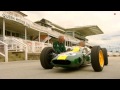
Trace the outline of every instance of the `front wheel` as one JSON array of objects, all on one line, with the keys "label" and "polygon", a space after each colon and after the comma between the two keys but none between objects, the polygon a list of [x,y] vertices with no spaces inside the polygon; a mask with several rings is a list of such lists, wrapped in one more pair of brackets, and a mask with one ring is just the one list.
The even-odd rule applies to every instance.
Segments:
[{"label": "front wheel", "polygon": [[100,46],[94,46],[91,51],[91,63],[94,70],[95,71],[99,72],[103,70],[104,64],[104,57],[102,49],[101,50]]},{"label": "front wheel", "polygon": [[50,63],[53,57],[52,54],[53,53],[55,52],[52,47],[45,47],[42,51],[40,55],[40,62],[43,68],[46,69],[52,69],[53,67],[54,66]]},{"label": "front wheel", "polygon": [[104,57],[104,65],[108,65],[108,60],[107,49],[106,48],[102,48],[103,53]]}]

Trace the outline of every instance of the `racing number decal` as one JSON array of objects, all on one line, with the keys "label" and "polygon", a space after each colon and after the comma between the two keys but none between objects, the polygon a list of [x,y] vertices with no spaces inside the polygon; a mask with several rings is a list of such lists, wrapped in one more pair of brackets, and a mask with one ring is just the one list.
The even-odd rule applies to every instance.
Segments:
[{"label": "racing number decal", "polygon": [[57,60],[66,60],[67,56],[68,55],[62,55],[58,56]]}]

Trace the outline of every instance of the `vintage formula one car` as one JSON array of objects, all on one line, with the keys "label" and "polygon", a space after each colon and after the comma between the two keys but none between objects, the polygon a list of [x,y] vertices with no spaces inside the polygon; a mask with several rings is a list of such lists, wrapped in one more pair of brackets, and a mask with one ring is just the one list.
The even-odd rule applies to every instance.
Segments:
[{"label": "vintage formula one car", "polygon": [[99,46],[94,46],[90,49],[87,47],[77,47],[79,46],[75,47],[70,51],[65,52],[60,54],[56,54],[53,48],[51,47],[45,47],[42,51],[40,55],[40,62],[43,68],[46,69],[52,69],[54,67],[72,68],[78,68],[83,65],[91,64],[95,72],[96,71],[98,72],[103,70],[104,65],[108,65],[108,59],[107,52],[106,48],[102,48]]}]

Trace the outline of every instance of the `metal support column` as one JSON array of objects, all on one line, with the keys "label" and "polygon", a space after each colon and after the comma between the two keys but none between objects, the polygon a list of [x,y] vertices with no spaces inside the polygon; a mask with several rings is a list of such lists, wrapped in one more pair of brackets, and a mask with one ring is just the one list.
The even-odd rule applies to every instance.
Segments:
[{"label": "metal support column", "polygon": [[25,26],[25,40],[27,40],[27,28]]},{"label": "metal support column", "polygon": [[5,39],[5,19],[3,17],[3,42]]}]

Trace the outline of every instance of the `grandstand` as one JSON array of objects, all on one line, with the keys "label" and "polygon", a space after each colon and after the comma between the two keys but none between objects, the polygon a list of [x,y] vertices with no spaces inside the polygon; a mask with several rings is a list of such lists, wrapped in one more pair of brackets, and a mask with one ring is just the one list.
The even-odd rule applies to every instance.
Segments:
[{"label": "grandstand", "polygon": [[21,60],[35,60],[39,59],[40,53],[44,47],[48,46],[52,46],[52,43],[57,39],[59,35],[64,35],[65,37],[65,44],[66,48],[68,48],[74,45],[79,42],[79,41],[84,39],[84,40],[88,41],[87,40],[85,37],[89,35],[101,34],[103,33],[99,28],[98,26],[92,26],[82,27],[76,28],[66,29],[53,23],[48,20],[44,19],[35,22],[29,21],[31,20],[26,19],[27,15],[19,11],[0,11],[0,62],[16,61]]}]

